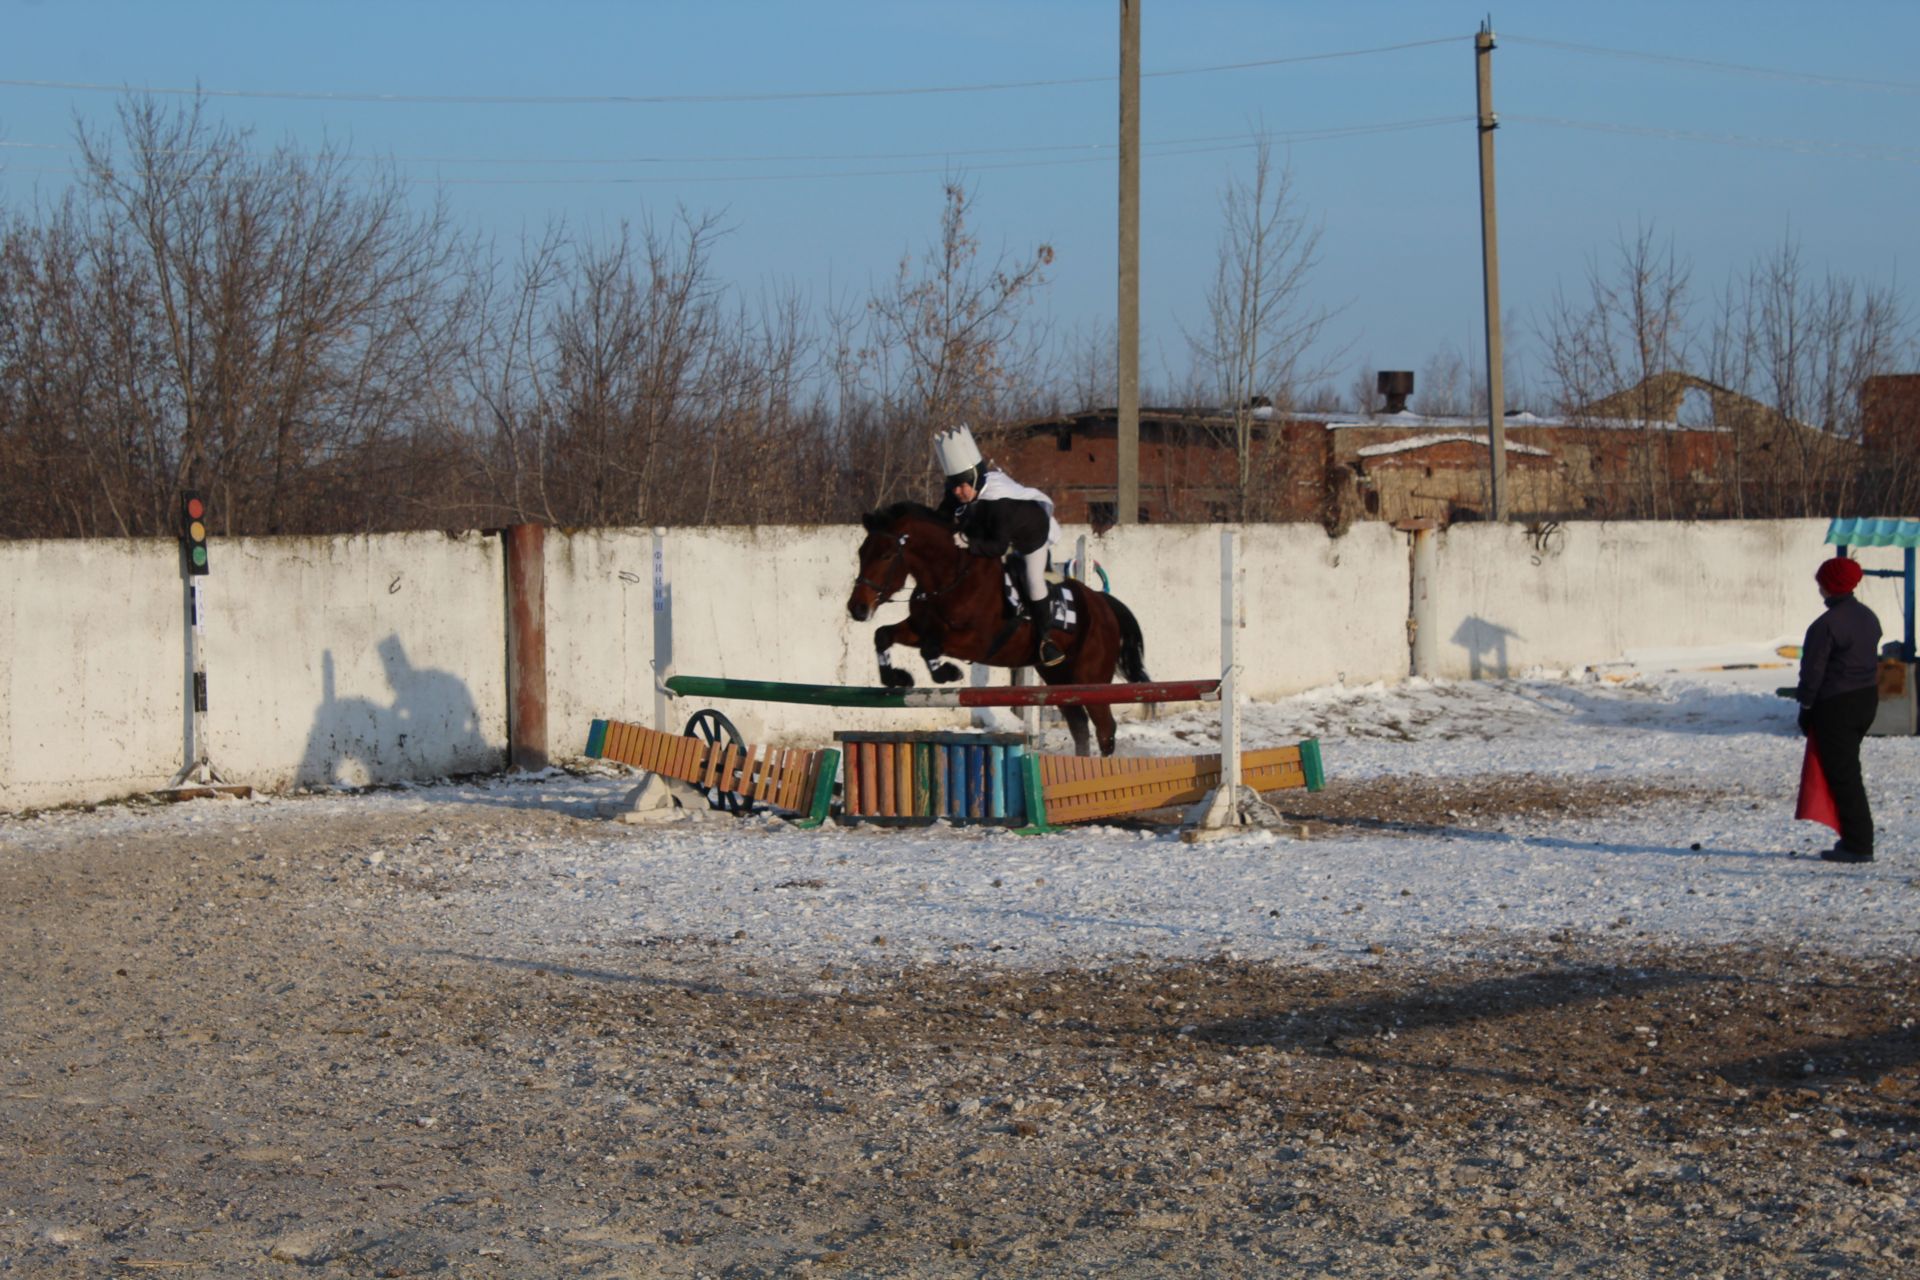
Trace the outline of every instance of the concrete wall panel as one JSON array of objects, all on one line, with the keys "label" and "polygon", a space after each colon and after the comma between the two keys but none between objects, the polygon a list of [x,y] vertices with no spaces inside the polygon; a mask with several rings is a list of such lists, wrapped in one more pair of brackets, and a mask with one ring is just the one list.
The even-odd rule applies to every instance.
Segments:
[{"label": "concrete wall panel", "polygon": [[185,760],[187,666],[184,657],[185,613],[177,547],[173,540],[101,540],[0,541],[0,807],[15,809],[103,798],[164,785]]},{"label": "concrete wall panel", "polygon": [[504,555],[499,538],[480,534],[409,533],[378,536],[238,539],[217,546],[208,640],[214,761],[229,778],[270,789],[328,783],[358,785],[499,769],[506,743]]},{"label": "concrete wall panel", "polygon": [[[1706,646],[1741,641],[1798,639],[1822,607],[1811,573],[1832,552],[1823,542],[1827,520],[1694,523],[1574,523],[1537,537],[1518,525],[1460,525],[1441,535],[1436,585],[1440,676],[1476,678],[1523,674],[1530,667],[1567,668],[1615,660],[1633,650]],[[1900,630],[1899,593],[1894,580],[1873,578],[1860,597],[1876,610],[1890,639]],[[1863,561],[1871,568],[1899,568],[1899,553],[1865,551]]]}]

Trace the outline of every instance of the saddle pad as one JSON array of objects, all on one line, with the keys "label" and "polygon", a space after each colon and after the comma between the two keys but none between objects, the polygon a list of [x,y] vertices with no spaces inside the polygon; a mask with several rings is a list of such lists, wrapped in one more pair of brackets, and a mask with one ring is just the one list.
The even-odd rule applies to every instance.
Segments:
[{"label": "saddle pad", "polygon": [[[1074,595],[1063,580],[1049,583],[1049,597],[1055,627],[1070,631],[1077,629],[1078,618]],[[1013,615],[1023,612],[1025,605],[1024,596],[1011,573],[1003,574],[1003,585],[1009,610]]]}]

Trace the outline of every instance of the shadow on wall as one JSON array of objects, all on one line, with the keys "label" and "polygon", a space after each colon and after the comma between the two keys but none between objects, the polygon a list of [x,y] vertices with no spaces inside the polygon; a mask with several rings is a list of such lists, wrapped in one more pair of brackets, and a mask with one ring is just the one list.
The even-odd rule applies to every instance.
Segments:
[{"label": "shadow on wall", "polygon": [[487,743],[476,704],[464,681],[449,672],[413,666],[398,635],[389,635],[377,647],[394,700],[385,706],[364,697],[337,697],[334,658],[330,649],[322,654],[323,693],[295,779],[298,785],[365,785],[501,767],[504,758],[500,747]]},{"label": "shadow on wall", "polygon": [[1518,633],[1477,616],[1470,616],[1462,622],[1452,638],[1453,643],[1467,650],[1471,679],[1506,678],[1510,675],[1508,640],[1524,638]]}]

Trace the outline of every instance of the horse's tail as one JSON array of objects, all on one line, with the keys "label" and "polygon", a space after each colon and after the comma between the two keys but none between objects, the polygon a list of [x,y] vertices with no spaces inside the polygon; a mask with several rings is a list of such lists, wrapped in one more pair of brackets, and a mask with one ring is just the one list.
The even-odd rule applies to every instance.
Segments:
[{"label": "horse's tail", "polygon": [[1122,642],[1119,658],[1121,672],[1129,682],[1143,683],[1151,680],[1144,664],[1144,637],[1137,619],[1130,609],[1109,593],[1104,598],[1113,611],[1120,628]]}]

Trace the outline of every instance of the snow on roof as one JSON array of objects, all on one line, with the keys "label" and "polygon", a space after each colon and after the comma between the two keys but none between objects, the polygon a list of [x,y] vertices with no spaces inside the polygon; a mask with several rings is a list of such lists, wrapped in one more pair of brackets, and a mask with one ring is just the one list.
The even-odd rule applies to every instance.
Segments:
[{"label": "snow on roof", "polygon": [[[1484,443],[1484,437],[1463,432],[1442,432],[1362,447],[1356,450],[1356,457],[1377,457],[1415,450],[1442,443],[1459,442],[1478,444]],[[1551,456],[1550,450],[1507,440],[1505,446],[1506,452],[1545,457]]]},{"label": "snow on roof", "polygon": [[[1590,418],[1573,419],[1540,417],[1530,412],[1509,413],[1504,420],[1506,426],[1545,429],[1669,431],[1687,431],[1722,434],[1731,431],[1728,427],[1705,425],[1689,425],[1670,420]],[[1327,430],[1354,429],[1406,429],[1410,428],[1467,429],[1484,433],[1487,427],[1486,417],[1430,416],[1403,412],[1326,421]]]}]

